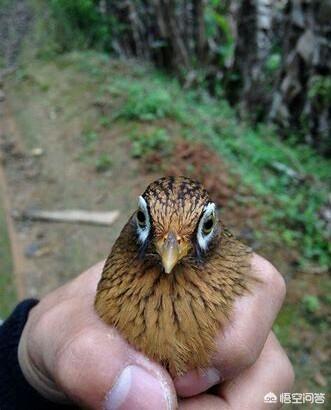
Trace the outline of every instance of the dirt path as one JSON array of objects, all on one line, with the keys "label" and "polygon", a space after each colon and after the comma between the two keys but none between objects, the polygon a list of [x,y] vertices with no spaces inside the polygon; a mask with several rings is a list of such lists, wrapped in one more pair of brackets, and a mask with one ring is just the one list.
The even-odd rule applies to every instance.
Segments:
[{"label": "dirt path", "polygon": [[[0,161],[0,189],[2,205],[5,214],[5,218],[7,226],[7,230],[10,242],[11,253],[12,257],[14,281],[18,299],[22,299],[26,295],[25,282],[26,269],[28,268],[29,263],[24,256],[22,245],[18,237],[11,214],[11,203],[8,186],[2,163]],[[16,124],[9,111],[8,106],[4,100],[0,104],[0,113],[2,120],[2,126],[0,130],[0,141],[6,135],[13,135],[16,141],[17,131]]]},{"label": "dirt path", "polygon": [[[111,169],[104,173],[97,173],[93,154],[82,139],[87,118],[92,124],[96,117],[95,109],[90,105],[94,90],[85,90],[80,87],[83,80],[69,70],[61,79],[62,83],[59,87],[51,86],[47,97],[38,85],[33,97],[28,91],[25,95],[24,83],[19,91],[12,86],[13,82],[8,82],[6,86],[7,102],[4,106],[4,118],[1,135],[1,145],[3,158],[6,190],[5,202],[8,216],[8,226],[12,244],[18,296],[40,296],[63,283],[97,261],[106,257],[112,244],[136,203],[136,198],[153,176],[148,177],[139,175],[138,164],[129,157],[127,141],[121,139],[121,129],[114,128],[100,132],[98,144],[112,159]],[[111,228],[56,223],[44,223],[12,219],[9,215],[18,214],[27,209],[38,209],[54,210],[76,208],[88,210],[105,210],[120,209],[120,217]],[[59,105],[64,101],[74,94],[74,103],[66,110]],[[56,82],[54,67],[48,67],[54,73],[47,72],[47,79],[52,78]],[[36,81],[42,81],[44,73],[42,72]],[[31,90],[30,83],[26,90]]]}]

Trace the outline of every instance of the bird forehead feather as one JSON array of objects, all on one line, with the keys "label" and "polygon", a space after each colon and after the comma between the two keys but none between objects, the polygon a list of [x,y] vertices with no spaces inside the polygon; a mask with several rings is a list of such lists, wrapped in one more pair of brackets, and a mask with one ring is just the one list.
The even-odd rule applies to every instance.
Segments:
[{"label": "bird forehead feather", "polygon": [[189,235],[195,228],[195,225],[205,207],[208,207],[209,197],[207,192],[200,183],[185,177],[165,177],[154,182],[148,186],[143,195],[149,206],[151,217],[153,219],[156,231],[159,229],[161,233],[172,228],[178,232]]}]

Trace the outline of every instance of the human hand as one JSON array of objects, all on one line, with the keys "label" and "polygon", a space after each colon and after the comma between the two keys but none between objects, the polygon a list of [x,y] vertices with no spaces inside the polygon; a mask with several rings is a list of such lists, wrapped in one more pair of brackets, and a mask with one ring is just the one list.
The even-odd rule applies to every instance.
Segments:
[{"label": "human hand", "polygon": [[[66,285],[46,296],[31,312],[20,341],[19,352],[19,362],[27,379],[43,396],[56,401],[70,400],[84,407],[114,409],[171,409],[177,406],[175,388],[170,376],[162,367],[148,359],[126,343],[116,330],[104,324],[94,312],[93,304],[97,285],[103,265],[99,263]],[[231,321],[218,337],[219,350],[212,363],[214,368],[208,372],[193,371],[175,380],[176,391],[184,398],[178,403],[181,409],[264,409],[263,396],[267,391],[288,391],[293,380],[293,371],[286,356],[270,331],[273,322],[281,305],[285,292],[283,280],[270,264],[260,257],[254,256],[252,266],[255,275],[264,282],[257,285],[252,293],[237,300]],[[211,386],[231,378],[219,387],[217,396],[202,394]]]},{"label": "human hand", "polygon": [[[273,404],[265,404],[263,398],[267,393],[272,392],[278,397],[281,392],[289,392],[294,382],[294,373],[290,361],[271,330],[273,323],[276,318],[285,297],[286,289],[284,280],[277,270],[266,260],[255,253],[252,258],[252,273],[259,281],[250,293],[237,299],[228,324],[219,335],[217,341],[217,352],[212,360],[210,368],[204,371],[194,370],[174,380],[177,393],[183,397],[195,396],[194,398],[183,400],[180,408],[192,410],[198,409],[239,410],[258,410],[281,408],[281,403]],[[219,385],[215,395],[201,394],[216,384]]]},{"label": "human hand", "polygon": [[94,311],[94,300],[103,265],[100,262],[67,284],[59,288],[45,297],[31,310],[19,344],[19,363],[26,378],[33,387],[49,400],[65,403],[71,401],[84,408],[101,409],[172,409],[176,407],[176,395],[171,378],[163,368],[138,352],[125,341],[116,330],[102,322]]}]

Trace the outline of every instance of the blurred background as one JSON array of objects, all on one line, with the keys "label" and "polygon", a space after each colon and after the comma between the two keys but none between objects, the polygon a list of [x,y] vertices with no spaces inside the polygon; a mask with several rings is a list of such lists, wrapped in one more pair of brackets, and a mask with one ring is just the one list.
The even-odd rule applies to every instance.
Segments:
[{"label": "blurred background", "polygon": [[[331,167],[331,1],[269,0],[126,0],[0,0],[0,317],[5,318],[18,300],[28,296],[41,296],[78,274],[90,265],[106,257],[121,228],[136,205],[136,198],[153,179],[166,174],[190,176],[202,181],[220,208],[223,219],[238,237],[272,262],[284,275],[288,285],[287,299],[274,328],[293,362],[297,378],[294,392],[326,392],[330,386],[330,333],[331,199],[330,187]],[[65,211],[71,209],[94,211],[118,211],[119,215],[111,227],[32,220],[31,213],[40,210]]]}]

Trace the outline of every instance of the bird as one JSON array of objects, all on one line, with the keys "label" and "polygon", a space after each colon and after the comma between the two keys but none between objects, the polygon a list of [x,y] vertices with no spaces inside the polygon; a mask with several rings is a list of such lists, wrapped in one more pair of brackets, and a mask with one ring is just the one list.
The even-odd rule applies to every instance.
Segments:
[{"label": "bird", "polygon": [[215,204],[199,182],[183,177],[163,177],[151,183],[138,199],[138,206],[122,230],[105,262],[100,280],[98,284],[94,306],[98,315],[105,323],[116,328],[125,339],[137,349],[166,368],[173,378],[190,370],[207,368],[216,350],[216,336],[230,320],[230,316],[235,300],[251,290],[252,279],[250,272],[251,249],[236,239],[223,223]]}]

